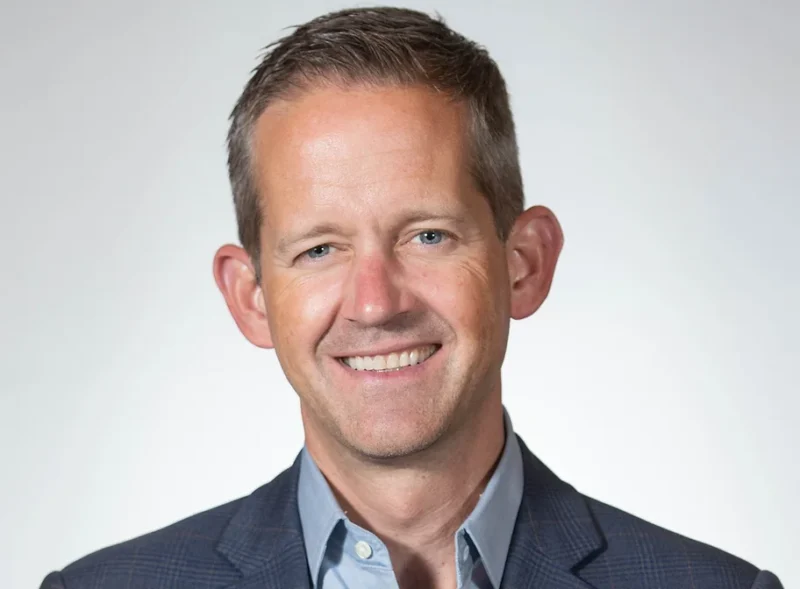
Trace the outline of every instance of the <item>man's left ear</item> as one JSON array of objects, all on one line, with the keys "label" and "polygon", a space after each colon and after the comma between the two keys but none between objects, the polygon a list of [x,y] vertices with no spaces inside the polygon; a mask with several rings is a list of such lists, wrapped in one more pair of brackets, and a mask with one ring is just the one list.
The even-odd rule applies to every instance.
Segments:
[{"label": "man's left ear", "polygon": [[542,305],[550,290],[556,266],[563,244],[564,238],[559,222],[551,210],[542,206],[534,206],[524,211],[515,222],[506,243],[506,252],[510,283],[511,315],[514,319],[522,319],[531,315]]}]

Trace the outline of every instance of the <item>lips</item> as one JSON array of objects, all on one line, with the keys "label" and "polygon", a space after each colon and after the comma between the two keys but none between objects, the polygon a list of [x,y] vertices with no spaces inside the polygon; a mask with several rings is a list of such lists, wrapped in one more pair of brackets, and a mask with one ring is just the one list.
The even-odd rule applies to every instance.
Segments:
[{"label": "lips", "polygon": [[382,371],[400,370],[404,368],[422,363],[432,356],[441,346],[437,344],[412,347],[385,354],[341,357],[340,361],[352,369],[358,371],[371,371],[375,372]]}]

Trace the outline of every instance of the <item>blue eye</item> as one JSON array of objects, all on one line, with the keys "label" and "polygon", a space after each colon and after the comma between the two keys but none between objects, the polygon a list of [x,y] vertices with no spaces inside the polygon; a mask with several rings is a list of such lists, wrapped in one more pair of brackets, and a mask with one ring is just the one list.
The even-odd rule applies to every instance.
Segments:
[{"label": "blue eye", "polygon": [[314,247],[306,251],[304,255],[312,259],[317,259],[323,257],[328,254],[330,250],[330,246],[327,244],[323,244]]},{"label": "blue eye", "polygon": [[436,245],[440,243],[444,240],[445,236],[444,232],[435,230],[427,230],[420,233],[414,236],[420,238],[420,243],[427,245]]}]

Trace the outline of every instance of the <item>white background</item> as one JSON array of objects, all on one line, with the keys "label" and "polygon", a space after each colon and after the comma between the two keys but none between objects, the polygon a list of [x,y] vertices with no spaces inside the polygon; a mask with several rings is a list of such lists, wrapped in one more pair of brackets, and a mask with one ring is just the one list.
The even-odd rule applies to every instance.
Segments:
[{"label": "white background", "polygon": [[[791,1],[472,1],[408,2],[407,6],[439,11],[455,29],[488,46],[507,78],[516,115],[528,204],[548,204],[563,222],[566,244],[550,298],[537,315],[514,325],[504,373],[505,401],[518,432],[547,464],[579,490],[673,530],[726,549],[780,575],[787,587],[800,586],[797,551],[800,528],[798,389],[800,162],[798,4]],[[35,587],[48,572],[82,555],[248,493],[288,466],[303,441],[297,403],[272,352],[255,349],[239,334],[213,282],[210,263],[216,247],[237,235],[225,167],[226,118],[263,46],[289,26],[347,4],[319,1],[96,1],[3,2],[0,17],[0,244],[3,258],[0,297],[0,477],[0,587]]]}]

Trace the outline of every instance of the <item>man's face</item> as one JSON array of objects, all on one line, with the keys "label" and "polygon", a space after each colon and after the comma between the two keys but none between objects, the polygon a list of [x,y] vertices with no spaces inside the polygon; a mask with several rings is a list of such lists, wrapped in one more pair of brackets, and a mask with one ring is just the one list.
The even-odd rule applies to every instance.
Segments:
[{"label": "man's face", "polygon": [[357,89],[319,88],[292,100],[271,105],[258,121],[254,137],[256,172],[264,210],[261,263],[264,301],[273,344],[287,378],[300,396],[306,435],[322,442],[339,442],[356,453],[374,458],[404,456],[426,449],[457,428],[475,426],[488,399],[500,399],[500,369],[507,341],[509,317],[509,280],[504,246],[497,237],[490,207],[475,186],[468,170],[464,108],[424,89],[379,88]]}]

